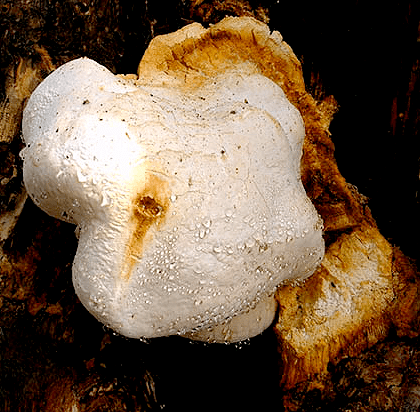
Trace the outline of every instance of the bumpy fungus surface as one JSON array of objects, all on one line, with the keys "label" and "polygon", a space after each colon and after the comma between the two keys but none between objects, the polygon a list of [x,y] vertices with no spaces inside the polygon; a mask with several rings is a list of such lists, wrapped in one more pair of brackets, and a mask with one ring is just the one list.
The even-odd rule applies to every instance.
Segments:
[{"label": "bumpy fungus surface", "polygon": [[[43,81],[29,99],[23,116],[24,162],[24,182],[29,194],[37,205],[50,215],[77,224],[79,229],[79,243],[73,266],[73,283],[80,300],[95,317],[118,332],[129,337],[146,338],[177,334],[208,341],[238,341],[258,334],[271,324],[276,308],[273,294],[279,284],[306,278],[313,273],[323,256],[322,222],[306,194],[300,179],[300,161],[305,133],[302,118],[278,85],[257,71],[247,58],[232,63],[213,42],[229,35],[246,33],[257,46],[261,37],[282,51],[286,47],[278,33],[270,34],[266,26],[251,19],[226,19],[211,29],[218,37],[194,23],[175,33],[154,39],[140,64],[138,80],[115,76],[105,68],[86,58],[77,59],[60,67]],[[195,55],[201,51],[203,69],[187,71],[188,63],[176,58],[179,47],[185,55]],[[218,73],[209,77],[208,66]],[[191,49],[191,41],[198,46]]]}]

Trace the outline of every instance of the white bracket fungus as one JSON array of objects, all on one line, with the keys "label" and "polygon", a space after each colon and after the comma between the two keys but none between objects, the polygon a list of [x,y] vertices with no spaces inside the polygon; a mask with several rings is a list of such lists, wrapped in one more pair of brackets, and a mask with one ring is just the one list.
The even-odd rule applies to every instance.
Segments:
[{"label": "white bracket fungus", "polygon": [[147,338],[177,334],[195,339],[222,342],[239,341],[259,334],[273,322],[276,307],[274,293],[279,284],[306,278],[311,275],[323,257],[322,224],[301,183],[300,160],[305,132],[301,116],[278,85],[260,73],[248,73],[242,69],[221,71],[218,76],[205,78],[198,87],[176,86],[162,76],[155,82],[145,79],[132,80],[116,76],[92,60],[82,58],[66,63],[51,74],[37,87],[28,102],[23,115],[24,163],[24,182],[30,196],[39,207],[52,216],[76,224],[79,229],[79,243],[73,266],[73,283],[80,300],[97,319],[121,334],[136,338]]}]

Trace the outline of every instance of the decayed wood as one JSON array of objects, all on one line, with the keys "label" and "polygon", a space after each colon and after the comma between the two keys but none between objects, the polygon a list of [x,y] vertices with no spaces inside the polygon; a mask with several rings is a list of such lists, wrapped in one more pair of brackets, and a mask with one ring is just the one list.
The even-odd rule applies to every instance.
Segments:
[{"label": "decayed wood", "polygon": [[6,97],[1,104],[0,109],[0,143],[11,143],[19,131],[23,107],[26,100],[38,84],[55,68],[48,53],[42,48],[36,46],[34,51],[39,55],[39,60],[35,63],[31,58],[20,58],[16,66],[12,64],[7,71],[5,90]]},{"label": "decayed wood", "polygon": [[[308,193],[324,220],[326,245],[326,254],[319,270],[301,286],[294,287],[286,286],[278,290],[277,297],[280,307],[278,322],[275,327],[279,343],[279,352],[283,362],[281,385],[286,391],[302,383],[307,390],[323,388],[330,378],[329,367],[350,356],[354,357],[386,337],[393,327],[400,336],[418,337],[419,308],[418,303],[420,282],[415,268],[398,248],[393,248],[380,233],[367,205],[367,199],[358,193],[357,189],[346,182],[339,172],[334,156],[334,149],[328,130],[334,108],[332,101],[316,102],[308,95],[304,104],[300,103],[299,109],[304,116],[307,134],[302,165],[302,179]],[[294,409],[290,397],[285,395],[285,408]]]},{"label": "decayed wood", "polygon": [[[0,144],[7,145],[12,148],[12,142],[19,142],[19,137],[22,114],[25,102],[35,88],[42,80],[48,74],[55,68],[48,54],[44,49],[37,47],[34,50],[38,53],[39,59],[35,64],[31,58],[19,58],[18,63],[10,66],[6,77],[5,92],[5,97],[0,105]],[[25,203],[27,196],[25,190],[20,184],[20,175],[18,155],[15,145],[9,152],[11,161],[5,162],[2,166],[2,177],[1,182],[3,197],[0,210],[2,210],[0,217],[0,242],[5,241],[8,237],[13,229]],[[19,149],[20,145],[16,148]]]}]

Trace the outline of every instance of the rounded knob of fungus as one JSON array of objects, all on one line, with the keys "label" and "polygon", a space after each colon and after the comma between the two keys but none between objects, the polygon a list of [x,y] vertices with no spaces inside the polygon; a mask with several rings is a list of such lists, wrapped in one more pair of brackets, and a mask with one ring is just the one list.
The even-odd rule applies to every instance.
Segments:
[{"label": "rounded knob of fungus", "polygon": [[113,74],[92,60],[81,58],[67,63],[48,76],[33,93],[25,109],[23,119],[23,138],[27,148],[23,149],[25,186],[36,204],[52,216],[77,224],[80,230],[79,243],[73,266],[73,283],[80,300],[97,319],[123,335],[136,338],[147,338],[177,334],[196,339],[220,342],[246,339],[263,331],[273,322],[276,306],[273,294],[280,284],[306,278],[312,274],[323,256],[322,222],[306,194],[301,182],[299,169],[304,135],[303,121],[280,87],[260,74],[228,70],[202,83],[199,88],[173,87],[142,80],[126,80]]}]

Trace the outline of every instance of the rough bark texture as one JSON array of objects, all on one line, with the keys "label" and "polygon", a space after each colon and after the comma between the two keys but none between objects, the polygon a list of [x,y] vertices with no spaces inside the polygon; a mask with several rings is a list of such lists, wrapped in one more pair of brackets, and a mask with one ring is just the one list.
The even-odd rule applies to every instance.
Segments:
[{"label": "rough bark texture", "polygon": [[[274,408],[278,410],[413,411],[419,408],[420,353],[418,349],[420,294],[419,276],[413,261],[419,257],[418,243],[411,234],[418,232],[419,84],[419,11],[416,2],[403,2],[378,9],[354,1],[302,7],[291,2],[197,1],[175,1],[164,7],[158,2],[136,2],[112,0],[48,2],[0,1],[0,184],[0,313],[0,404],[3,411],[79,411],[202,410],[242,410]],[[278,292],[279,322],[261,336],[236,346],[193,344],[183,338],[161,338],[148,343],[124,339],[103,328],[80,305],[71,286],[71,265],[77,245],[73,227],[48,217],[27,200],[21,183],[20,122],[24,102],[38,83],[58,65],[85,54],[118,73],[135,73],[140,58],[152,37],[176,30],[189,22],[214,23],[227,14],[254,16],[279,31],[303,63],[303,73],[310,95],[292,87],[289,96],[304,116],[307,132],[302,170],[305,187],[324,220],[327,255],[319,271],[302,286],[285,286]]]}]

